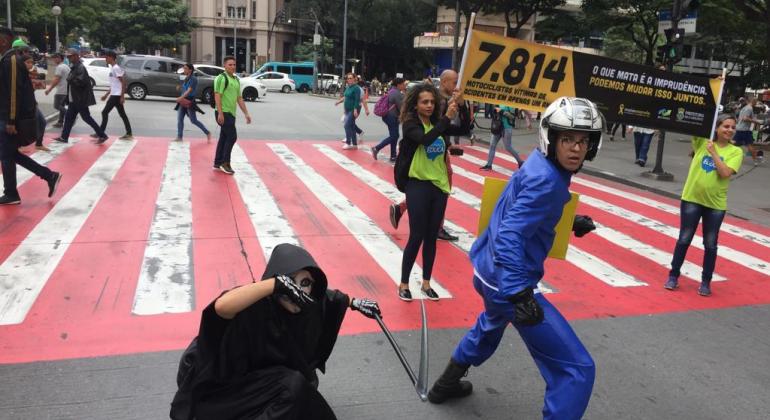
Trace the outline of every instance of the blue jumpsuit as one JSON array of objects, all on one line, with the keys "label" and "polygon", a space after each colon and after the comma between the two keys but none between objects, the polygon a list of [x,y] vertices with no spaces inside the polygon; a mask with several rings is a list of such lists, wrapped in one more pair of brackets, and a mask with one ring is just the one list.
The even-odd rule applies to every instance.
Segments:
[{"label": "blue jumpsuit", "polygon": [[485,310],[479,316],[475,325],[459,343],[452,356],[460,364],[479,366],[493,354],[500,342],[506,327],[514,320],[514,305],[507,299],[528,287],[535,289],[535,298],[544,311],[544,322],[534,326],[515,326],[537,365],[546,383],[543,413],[543,419],[580,419],[587,408],[595,377],[595,365],[590,355],[562,315],[536,288],[544,273],[544,262],[555,238],[554,229],[570,196],[568,189],[571,173],[553,163],[539,152],[533,152],[522,167],[512,176],[495,207],[488,227],[472,246],[470,256],[474,269],[473,285],[483,299]]}]

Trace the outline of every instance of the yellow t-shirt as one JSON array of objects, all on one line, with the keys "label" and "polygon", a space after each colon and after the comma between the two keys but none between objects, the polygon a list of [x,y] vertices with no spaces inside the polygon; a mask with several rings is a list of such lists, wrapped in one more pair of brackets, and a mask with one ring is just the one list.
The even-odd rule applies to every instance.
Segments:
[{"label": "yellow t-shirt", "polygon": [[[717,210],[727,210],[727,192],[731,178],[724,178],[720,177],[712,157],[706,148],[707,139],[702,137],[693,137],[692,142],[694,154],[682,194],[682,200],[699,204]],[[741,166],[743,158],[743,152],[741,148],[731,144],[721,147],[715,143],[717,153],[723,162],[737,173]]]},{"label": "yellow t-shirt", "polygon": [[[408,177],[426,181],[430,181],[438,188],[446,194],[450,194],[450,188],[445,158],[447,146],[443,138],[439,136],[428,146],[419,145],[416,150],[409,170]],[[433,128],[433,124],[423,124],[425,134]]]}]

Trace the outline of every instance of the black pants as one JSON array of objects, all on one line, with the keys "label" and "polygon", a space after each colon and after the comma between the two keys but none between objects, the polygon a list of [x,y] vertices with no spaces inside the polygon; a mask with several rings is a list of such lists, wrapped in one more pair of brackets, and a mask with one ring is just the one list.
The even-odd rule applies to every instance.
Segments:
[{"label": "black pants", "polygon": [[108,118],[109,114],[113,108],[117,108],[119,115],[123,121],[127,135],[132,135],[132,130],[128,118],[125,112],[123,104],[120,103],[121,96],[117,95],[110,95],[102,111],[102,119],[100,127],[102,131],[105,131],[108,122]]},{"label": "black pants", "polygon": [[[225,112],[224,115],[224,122],[220,127],[220,132],[215,154],[214,162],[214,166],[218,167],[224,163],[230,163],[231,159],[231,152],[237,140],[237,133],[235,123],[235,116]],[[215,110],[215,118],[217,118],[218,114]]]},{"label": "black pants", "polygon": [[336,420],[336,416],[324,398],[317,390],[301,373],[282,366],[276,366],[251,373],[236,383],[205,396],[195,403],[195,419],[200,420],[259,419],[257,420],[303,420],[307,419]]},{"label": "black pants", "polygon": [[409,217],[409,224],[410,232],[408,241],[403,253],[401,277],[401,284],[408,284],[410,273],[422,244],[423,268],[423,280],[430,280],[436,253],[436,244],[438,233],[442,223],[448,199],[448,195],[435,186],[432,182],[410,178],[406,187],[406,200]]},{"label": "black pants", "polygon": [[61,135],[63,139],[67,140],[75,123],[77,116],[80,115],[84,122],[94,129],[95,133],[100,137],[105,137],[106,135],[97,123],[93,119],[90,114],[89,105],[70,103],[68,106],[65,116],[65,120]]},{"label": "black pants", "polygon": [[19,198],[17,187],[16,165],[19,165],[45,180],[50,180],[54,173],[48,168],[38,163],[27,155],[18,151],[15,143],[6,132],[6,121],[0,121],[0,164],[2,167],[4,189],[3,194],[11,198]]}]

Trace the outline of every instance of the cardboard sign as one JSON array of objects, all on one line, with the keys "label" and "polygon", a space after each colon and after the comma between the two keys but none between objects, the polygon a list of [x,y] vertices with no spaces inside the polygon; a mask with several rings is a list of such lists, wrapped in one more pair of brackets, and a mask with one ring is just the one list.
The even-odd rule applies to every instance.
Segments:
[{"label": "cardboard sign", "polygon": [[[575,193],[571,193],[571,200],[565,205],[561,218],[555,228],[556,234],[551,250],[549,252],[548,257],[565,260],[566,256],[577,206],[579,199],[579,194]],[[477,235],[478,237],[487,228],[492,214],[497,204],[499,198],[504,189],[507,184],[508,180],[490,177],[486,177],[484,183],[480,211]]]}]

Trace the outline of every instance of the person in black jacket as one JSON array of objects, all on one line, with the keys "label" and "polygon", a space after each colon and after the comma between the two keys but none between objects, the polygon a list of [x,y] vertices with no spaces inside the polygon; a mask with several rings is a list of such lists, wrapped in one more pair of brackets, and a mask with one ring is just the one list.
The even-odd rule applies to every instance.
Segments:
[{"label": "person in black jacket", "polygon": [[71,63],[71,70],[67,78],[68,86],[68,95],[67,99],[69,103],[65,117],[64,126],[60,137],[55,138],[56,141],[67,143],[72,128],[78,115],[80,115],[84,122],[93,128],[97,137],[96,144],[102,144],[109,139],[104,131],[94,119],[90,115],[89,107],[96,104],[96,102],[91,83],[87,70],[80,60],[80,56],[78,51],[74,49],[69,49],[66,54]]},{"label": "person in black jacket", "polygon": [[183,354],[177,379],[179,388],[171,405],[171,418],[175,420],[298,419],[336,419],[335,414],[318,390],[317,369],[325,373],[325,364],[332,351],[344,317],[348,309],[357,310],[370,319],[381,313],[376,302],[366,299],[350,298],[340,291],[329,289],[326,275],[307,251],[293,244],[281,244],[274,248],[260,281],[226,291],[205,308],[202,314],[199,335]]},{"label": "person in black jacket", "polygon": [[399,298],[406,301],[412,300],[409,282],[411,271],[421,245],[423,255],[422,292],[428,299],[439,300],[439,295],[429,286],[436,252],[436,242],[451,188],[448,169],[449,161],[447,150],[450,146],[444,137],[451,120],[457,116],[458,106],[454,97],[448,101],[445,113],[441,114],[439,104],[440,94],[436,88],[428,84],[422,84],[409,91],[405,100],[400,118],[403,125],[403,136],[400,153],[409,153],[412,157],[408,169],[408,179],[405,186],[406,202],[409,215],[410,235],[402,257],[401,280],[398,290]]},{"label": "person in black jacket", "polygon": [[[19,151],[14,136],[18,135],[17,124],[23,120],[36,119],[37,105],[32,84],[28,75],[28,71],[24,63],[10,47],[13,41],[14,35],[10,29],[3,27],[0,30],[0,96],[0,162],[2,169],[4,188],[3,194],[0,198],[0,205],[11,205],[20,204],[21,200],[17,189],[16,164],[22,166],[47,182],[49,189],[48,198],[54,195],[62,175],[37,163],[33,159]],[[14,77],[16,84],[12,84]],[[15,65],[15,76],[13,75]]]}]

